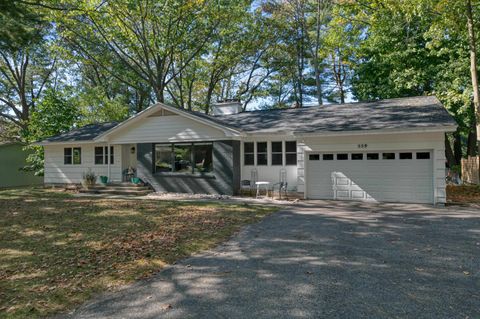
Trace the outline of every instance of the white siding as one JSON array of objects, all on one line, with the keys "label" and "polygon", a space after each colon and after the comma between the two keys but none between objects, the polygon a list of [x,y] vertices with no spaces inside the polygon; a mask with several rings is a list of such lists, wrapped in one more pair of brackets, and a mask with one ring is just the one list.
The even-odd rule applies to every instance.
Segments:
[{"label": "white siding", "polygon": [[[287,181],[289,190],[296,190],[297,186],[297,165],[285,165],[285,142],[283,145],[283,166],[277,165],[271,165],[271,142],[283,141],[281,142],[290,141],[296,141],[292,138],[282,137],[267,137],[263,138],[249,138],[242,141],[241,146],[241,180],[251,180],[252,170],[256,169],[257,171],[259,181],[269,181],[272,185],[280,181],[280,172],[282,169],[286,169]],[[244,147],[243,142],[267,142],[268,158],[268,165],[249,165],[244,165]],[[256,143],[254,143],[255,153],[255,164],[256,164]],[[299,155],[297,151],[297,163]],[[298,148],[298,142],[297,144],[297,150]]]},{"label": "white siding", "polygon": [[167,116],[156,116],[148,117],[114,133],[109,139],[111,143],[147,143],[164,142],[187,141],[220,139],[225,137],[225,133],[219,129],[214,128],[199,122],[177,115],[171,115]]},{"label": "white siding", "polygon": [[[45,153],[45,167],[44,184],[60,184],[81,183],[83,178],[83,173],[86,172],[89,168],[99,176],[102,175],[108,176],[108,165],[94,165],[94,146],[106,146],[106,144],[72,144],[70,145],[49,145],[44,147]],[[122,177],[121,166],[122,161],[121,156],[122,152],[121,145],[114,145],[114,164],[110,166],[110,176],[112,181],[121,181]],[[68,147],[81,147],[81,164],[77,165],[64,165],[64,148]]]},{"label": "white siding", "polygon": [[[408,133],[398,134],[364,135],[312,137],[306,137],[299,139],[297,144],[303,155],[303,151],[335,152],[342,151],[346,152],[353,151],[359,151],[363,152],[389,150],[431,150],[433,155],[433,171],[434,203],[446,203],[445,184],[445,164],[444,133],[439,132],[437,133],[418,133],[412,134]],[[310,176],[305,171],[304,155],[298,157],[298,177],[297,184],[299,192],[305,192],[305,175]],[[359,144],[366,144],[367,148],[359,148]]]}]

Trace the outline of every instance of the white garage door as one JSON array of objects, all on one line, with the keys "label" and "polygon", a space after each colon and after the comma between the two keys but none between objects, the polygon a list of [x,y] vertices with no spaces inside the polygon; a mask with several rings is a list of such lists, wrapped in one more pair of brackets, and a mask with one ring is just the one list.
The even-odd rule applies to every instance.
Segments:
[{"label": "white garage door", "polygon": [[306,155],[307,174],[306,178],[307,186],[307,198],[316,199],[363,200],[395,202],[433,203],[433,163],[431,151],[383,151],[381,152],[358,152],[330,153],[326,152],[310,153]]}]

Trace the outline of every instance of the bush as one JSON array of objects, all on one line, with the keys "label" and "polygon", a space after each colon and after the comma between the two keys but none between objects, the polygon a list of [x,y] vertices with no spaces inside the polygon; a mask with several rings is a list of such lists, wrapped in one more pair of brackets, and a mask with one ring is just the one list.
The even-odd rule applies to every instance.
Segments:
[{"label": "bush", "polygon": [[87,186],[91,186],[95,185],[97,177],[95,173],[90,169],[88,169],[88,171],[84,173],[83,174],[83,180],[85,185]]}]

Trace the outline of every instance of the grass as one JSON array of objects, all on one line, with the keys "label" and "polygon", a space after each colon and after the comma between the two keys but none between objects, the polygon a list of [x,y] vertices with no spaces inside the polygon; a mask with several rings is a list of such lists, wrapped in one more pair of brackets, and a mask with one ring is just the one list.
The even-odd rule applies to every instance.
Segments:
[{"label": "grass", "polygon": [[108,199],[81,197],[74,197],[62,191],[38,189],[17,189],[0,191],[0,317],[11,318],[42,317],[71,309],[90,298],[93,294],[114,288],[151,275],[166,265],[195,252],[209,248],[226,239],[246,224],[255,222],[274,211],[274,207],[251,205],[204,202],[182,202],[132,199]]},{"label": "grass", "polygon": [[451,203],[462,204],[480,204],[480,185],[447,185],[447,201]]}]

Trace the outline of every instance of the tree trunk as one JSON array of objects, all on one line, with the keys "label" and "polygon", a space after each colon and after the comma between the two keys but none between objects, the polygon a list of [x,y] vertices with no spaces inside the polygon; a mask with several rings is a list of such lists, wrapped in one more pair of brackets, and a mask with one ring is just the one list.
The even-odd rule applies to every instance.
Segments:
[{"label": "tree trunk", "polygon": [[320,47],[320,40],[321,18],[321,4],[320,6],[321,1],[317,0],[316,26],[315,48],[313,65],[314,67],[315,75],[316,89],[317,101],[319,105],[323,105],[323,101],[322,94],[323,96],[322,87],[320,76],[320,69],[319,56],[318,52]]},{"label": "tree trunk", "polygon": [[447,134],[445,134],[445,151],[448,167],[451,168],[454,166],[456,161],[455,158],[451,145],[450,140]]},{"label": "tree trunk", "polygon": [[468,134],[467,141],[467,156],[476,156],[477,152],[476,147],[477,149],[476,140],[476,128],[474,123],[472,123],[471,127]]},{"label": "tree trunk", "polygon": [[454,134],[454,149],[455,165],[459,165],[461,163],[462,155],[462,146],[461,137],[459,129],[457,129],[457,130]]},{"label": "tree trunk", "polygon": [[477,56],[476,47],[476,38],[475,34],[473,17],[471,0],[467,0],[466,3],[468,35],[469,39],[470,55],[470,64],[471,76],[473,92],[473,100],[475,111],[476,136],[477,152],[480,153],[480,93],[478,85],[478,80],[476,54]]}]

